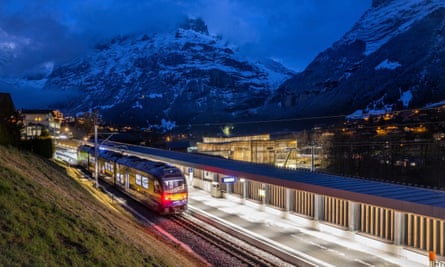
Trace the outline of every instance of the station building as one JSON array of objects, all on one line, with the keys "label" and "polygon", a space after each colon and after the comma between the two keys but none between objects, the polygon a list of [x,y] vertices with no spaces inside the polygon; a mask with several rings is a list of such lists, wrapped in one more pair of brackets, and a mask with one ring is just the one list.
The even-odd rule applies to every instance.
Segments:
[{"label": "station building", "polygon": [[322,164],[323,152],[321,146],[309,146],[299,147],[297,138],[290,134],[274,136],[270,134],[233,137],[204,137],[202,141],[197,143],[197,152],[200,153],[235,160],[256,163],[264,164],[293,169],[311,169]]}]

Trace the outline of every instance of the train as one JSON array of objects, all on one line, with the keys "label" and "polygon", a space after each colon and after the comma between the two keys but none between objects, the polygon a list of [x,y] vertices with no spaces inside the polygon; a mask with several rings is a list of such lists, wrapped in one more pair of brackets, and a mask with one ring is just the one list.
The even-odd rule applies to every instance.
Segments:
[{"label": "train", "polygon": [[98,167],[99,179],[114,186],[120,191],[124,193],[162,215],[180,214],[187,210],[188,200],[188,192],[187,183],[185,177],[179,168],[163,162],[155,161],[150,160],[131,155],[126,155],[118,152],[102,149],[98,149],[97,155],[96,159],[94,146],[86,145],[80,145],[78,151],[78,165],[84,168],[91,173],[95,173],[96,169],[96,160],[98,161]]}]

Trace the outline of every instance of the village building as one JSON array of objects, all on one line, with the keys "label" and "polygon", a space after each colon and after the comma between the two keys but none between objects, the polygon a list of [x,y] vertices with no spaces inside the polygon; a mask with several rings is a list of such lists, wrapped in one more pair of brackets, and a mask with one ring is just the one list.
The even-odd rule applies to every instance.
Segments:
[{"label": "village building", "polygon": [[27,110],[23,109],[19,111],[23,125],[21,136],[22,139],[32,139],[40,136],[44,130],[48,130],[51,137],[57,138],[61,133],[61,127],[63,120],[63,115],[60,111],[56,110],[44,109],[31,109]]}]

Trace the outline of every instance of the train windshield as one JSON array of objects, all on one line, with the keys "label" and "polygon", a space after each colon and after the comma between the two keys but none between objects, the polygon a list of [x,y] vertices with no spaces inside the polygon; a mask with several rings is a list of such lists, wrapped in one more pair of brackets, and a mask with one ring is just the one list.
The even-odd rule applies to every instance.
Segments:
[{"label": "train windshield", "polygon": [[185,192],[186,190],[185,180],[183,179],[170,179],[168,180],[164,180],[163,183],[164,191],[170,193]]}]

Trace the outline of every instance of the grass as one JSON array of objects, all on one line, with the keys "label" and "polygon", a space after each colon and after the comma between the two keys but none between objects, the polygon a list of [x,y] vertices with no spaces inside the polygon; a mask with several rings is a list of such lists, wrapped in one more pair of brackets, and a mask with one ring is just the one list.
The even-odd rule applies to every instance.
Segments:
[{"label": "grass", "polygon": [[0,146],[0,266],[200,266],[201,262],[176,245],[165,241],[137,223],[134,219],[118,207],[114,206],[100,191],[93,189],[90,182],[86,185],[67,175],[67,171],[50,161],[38,157],[30,153]]}]

